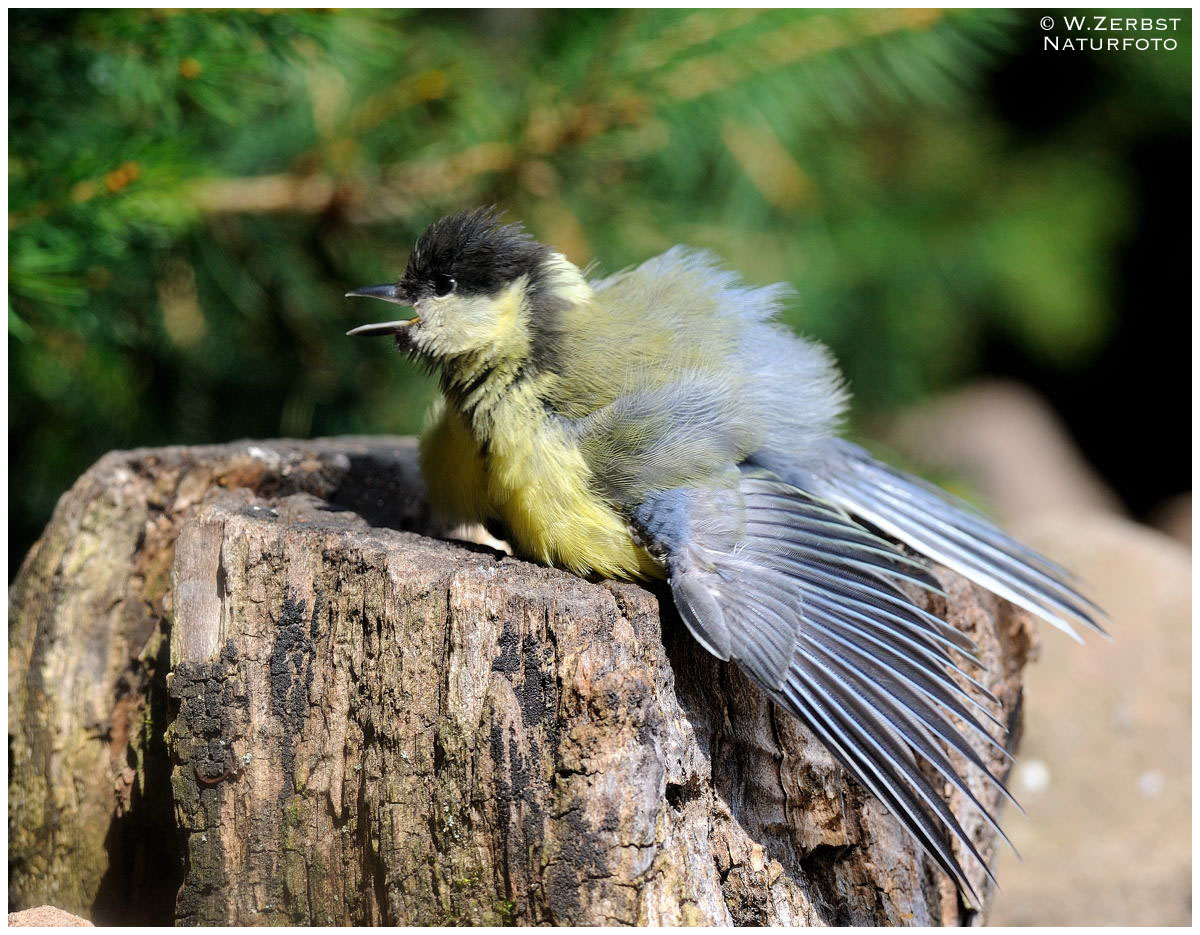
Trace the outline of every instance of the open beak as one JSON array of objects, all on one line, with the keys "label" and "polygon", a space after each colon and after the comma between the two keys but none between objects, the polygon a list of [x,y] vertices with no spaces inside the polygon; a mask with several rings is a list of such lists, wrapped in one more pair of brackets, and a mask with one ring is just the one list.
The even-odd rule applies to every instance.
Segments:
[{"label": "open beak", "polygon": [[[346,293],[346,297],[369,297],[404,306],[411,306],[411,297],[397,284],[386,284],[356,289]],[[347,332],[347,336],[374,336],[399,334],[408,327],[419,322],[419,318],[414,318],[369,324],[357,327]]]}]

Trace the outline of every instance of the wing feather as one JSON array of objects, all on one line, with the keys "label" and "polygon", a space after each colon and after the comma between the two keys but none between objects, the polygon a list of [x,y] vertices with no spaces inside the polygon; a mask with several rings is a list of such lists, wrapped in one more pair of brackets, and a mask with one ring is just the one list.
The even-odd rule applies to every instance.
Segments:
[{"label": "wing feather", "polygon": [[801,719],[852,774],[880,799],[929,854],[969,894],[975,893],[948,840],[991,875],[979,852],[945,802],[938,786],[917,767],[923,759],[995,828],[996,821],[950,761],[949,749],[1009,797],[1002,783],[964,734],[960,723],[994,749],[1005,749],[981,721],[1004,727],[987,706],[998,702],[952,655],[974,653],[972,641],[913,602],[898,585],[908,581],[942,592],[925,565],[851,519],[842,506],[791,486],[757,469],[744,468],[723,476],[713,487],[670,491],[650,497],[632,511],[633,522],[649,546],[664,557],[680,614],[702,644],[721,658],[737,662],[780,703]]},{"label": "wing feather", "polygon": [[[947,822],[924,804],[924,797],[916,792],[906,771],[896,760],[879,754],[878,747],[859,723],[845,716],[838,705],[829,703],[828,694],[810,691],[815,681],[806,674],[798,673],[785,696],[791,707],[809,726],[850,772],[884,803],[918,842],[955,881],[963,891],[978,900],[978,895],[946,841],[945,829],[949,829],[962,842],[967,836],[953,817]],[[918,775],[918,785],[924,780]]]},{"label": "wing feather", "polygon": [[929,484],[879,462],[857,446],[836,438],[830,442],[825,464],[819,470],[806,472],[802,486],[825,499],[832,500],[855,515],[1036,615],[1081,642],[1071,620],[1103,634],[1097,618],[1104,616],[1104,611],[1077,589],[1077,579],[1064,569],[1005,534],[972,507]]}]

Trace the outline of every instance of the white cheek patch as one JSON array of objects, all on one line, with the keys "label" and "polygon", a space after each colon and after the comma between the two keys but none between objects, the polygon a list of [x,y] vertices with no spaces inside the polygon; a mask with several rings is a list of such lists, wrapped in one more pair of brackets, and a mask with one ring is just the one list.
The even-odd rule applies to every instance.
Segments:
[{"label": "white cheek patch", "polygon": [[523,302],[527,280],[523,277],[496,295],[461,296],[454,294],[441,298],[426,298],[417,303],[416,307],[423,324],[418,343],[427,352],[438,355],[452,355],[475,351],[487,354],[516,355],[527,353],[529,339],[524,320]]}]

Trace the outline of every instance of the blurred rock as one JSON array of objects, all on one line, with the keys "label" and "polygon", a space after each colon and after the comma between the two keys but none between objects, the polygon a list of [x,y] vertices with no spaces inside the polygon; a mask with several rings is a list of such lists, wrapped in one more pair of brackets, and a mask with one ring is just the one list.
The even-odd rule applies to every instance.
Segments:
[{"label": "blurred rock", "polygon": [[1189,550],[1163,534],[1115,515],[1057,513],[1029,519],[1013,529],[1024,541],[1063,562],[1093,586],[1092,595],[1111,615],[1112,643],[1092,636],[1083,648],[1050,631],[1041,640],[1041,658],[1026,669],[1024,734],[1012,790],[1028,811],[1028,820],[1010,808],[1003,821],[1024,861],[1001,850],[995,870],[1003,888],[996,896],[990,923],[1014,925],[1185,925],[1191,922],[1191,742],[1191,574]]},{"label": "blurred rock", "polygon": [[1190,491],[1169,498],[1161,503],[1150,514],[1149,521],[1151,525],[1190,547],[1192,542],[1192,496]]},{"label": "blurred rock", "polygon": [[915,462],[964,478],[982,497],[987,508],[1001,523],[1050,510],[1124,512],[1118,498],[1085,462],[1062,422],[1043,399],[1021,384],[1002,381],[981,382],[931,400],[896,418],[879,436]]},{"label": "blurred rock", "polygon": [[34,908],[8,914],[8,926],[49,927],[93,927],[93,923],[87,920],[49,905],[45,905]]}]

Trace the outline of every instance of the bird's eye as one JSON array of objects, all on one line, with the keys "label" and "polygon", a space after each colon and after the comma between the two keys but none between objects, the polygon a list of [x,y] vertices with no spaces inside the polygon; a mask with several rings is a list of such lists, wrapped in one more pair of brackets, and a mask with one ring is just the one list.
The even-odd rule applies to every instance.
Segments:
[{"label": "bird's eye", "polygon": [[435,297],[444,297],[455,290],[457,284],[455,279],[444,275],[437,274],[432,278],[432,283]]}]

